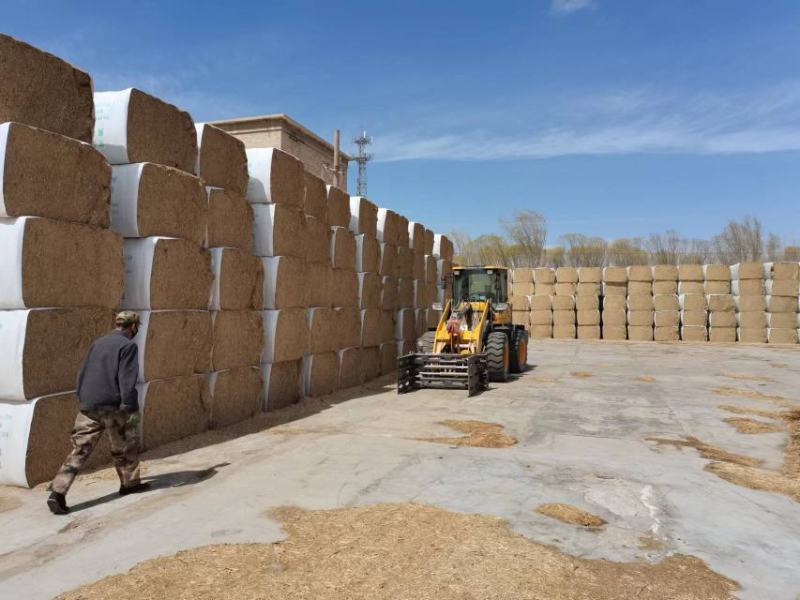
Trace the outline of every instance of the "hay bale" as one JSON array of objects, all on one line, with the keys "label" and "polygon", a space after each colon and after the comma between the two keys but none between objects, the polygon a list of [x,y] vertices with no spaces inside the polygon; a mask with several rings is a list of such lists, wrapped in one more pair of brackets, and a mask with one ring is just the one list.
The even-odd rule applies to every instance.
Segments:
[{"label": "hay bale", "polygon": [[706,296],[709,311],[714,312],[734,312],[736,307],[733,296],[729,294],[710,294]]},{"label": "hay bale", "polygon": [[708,330],[706,326],[696,325],[683,325],[680,329],[680,337],[682,341],[697,341],[704,342],[708,341]]},{"label": "hay bale", "polygon": [[444,281],[448,281],[452,274],[452,261],[445,259],[438,259],[436,262],[436,279],[437,284]]},{"label": "hay bale", "polygon": [[553,317],[551,310],[531,310],[529,314],[529,323],[532,327],[542,325],[552,325]]},{"label": "hay bale", "polygon": [[402,340],[411,341],[416,340],[415,314],[413,309],[407,308],[403,308],[396,311],[395,316],[395,340]]},{"label": "hay bale", "polygon": [[427,330],[427,309],[415,309],[415,336],[418,338],[422,336]]},{"label": "hay bale", "polygon": [[735,327],[719,327],[711,326],[708,330],[708,342],[726,343],[735,342],[736,340],[736,331]]},{"label": "hay bale", "polygon": [[653,333],[653,340],[659,342],[674,342],[680,340],[679,326],[655,326]]},{"label": "hay bale", "polygon": [[362,321],[360,309],[353,307],[338,307],[334,309],[336,326],[335,334],[337,342],[336,348],[339,349],[360,345],[362,336]]},{"label": "hay bale", "polygon": [[[338,374],[337,389],[344,389],[357,386],[363,384],[363,373],[361,367],[361,348],[357,346],[338,350],[337,354],[338,364]],[[391,347],[396,347],[392,343]]]},{"label": "hay bale", "polygon": [[771,344],[798,344],[798,328],[779,328],[771,327],[767,329],[767,342]]},{"label": "hay bale", "polygon": [[533,268],[533,281],[537,284],[554,284],[556,280],[556,271],[551,268],[542,267],[538,268]]},{"label": "hay bale", "polygon": [[628,292],[628,283],[622,283],[602,282],[601,292],[603,296],[616,296],[623,297],[627,296]]},{"label": "hay bale", "polygon": [[262,354],[263,338],[263,332],[266,326],[262,322],[262,313],[271,311],[239,310],[212,311],[212,370],[217,371],[260,364],[259,358]]},{"label": "hay bale", "polygon": [[239,197],[244,197],[247,191],[249,179],[247,161],[247,156],[244,143],[234,136],[213,125],[205,123],[196,123],[195,128],[197,137],[198,153],[197,163],[195,171],[207,186],[222,188]]},{"label": "hay bale", "polygon": [[397,244],[403,246],[408,247],[413,249],[409,242],[409,235],[408,228],[409,222],[408,218],[400,214],[397,215],[398,225]]},{"label": "hay bale", "polygon": [[398,281],[396,277],[390,276],[383,276],[381,279],[381,283],[380,308],[384,310],[391,310],[400,307],[398,299]]},{"label": "hay bale", "polygon": [[575,325],[577,319],[576,315],[576,311],[572,310],[560,310],[554,309],[552,312],[552,317],[554,326]]},{"label": "hay bale", "polygon": [[[328,281],[323,277],[321,281],[319,277],[311,276],[305,261],[299,258],[282,256],[260,258],[263,273],[262,308],[273,309],[303,307],[307,305],[309,290],[323,291],[327,292]],[[329,268],[322,271],[327,274]]]},{"label": "hay bale", "polygon": [[323,353],[338,350],[337,315],[333,309],[325,307],[313,307],[306,310],[308,334],[308,344],[306,352],[312,354]]},{"label": "hay bale", "polygon": [[578,283],[578,269],[573,267],[558,267],[555,271],[555,279],[556,283]]},{"label": "hay bale", "polygon": [[731,294],[731,283],[728,279],[728,281],[704,281],[704,294]]},{"label": "hay bale", "polygon": [[425,229],[424,225],[418,222],[408,222],[408,237],[409,241],[408,246],[417,253],[425,255]]},{"label": "hay bale", "polygon": [[627,315],[627,322],[629,326],[647,326],[652,327],[654,324],[654,310],[628,310]]},{"label": "hay bale", "polygon": [[767,295],[778,296],[785,296],[797,298],[800,285],[797,280],[787,279],[770,279],[765,281],[765,291]]},{"label": "hay bale", "polygon": [[673,294],[678,294],[679,285],[677,281],[654,281],[652,284],[652,292],[654,295]]},{"label": "hay bale", "polygon": [[602,339],[613,340],[627,340],[627,327],[624,325],[614,325],[603,323],[601,333]]},{"label": "hay bale", "polygon": [[592,326],[596,325],[599,326],[601,322],[601,313],[599,309],[579,310],[576,311],[577,315],[577,324],[580,326]]},{"label": "hay bale", "polygon": [[750,329],[754,328],[765,329],[767,326],[767,314],[763,311],[747,311],[743,312],[739,312],[735,313],[736,317],[736,323],[738,327]]},{"label": "hay bale", "polygon": [[414,278],[413,283],[413,302],[410,308],[420,308],[424,307],[424,282]]},{"label": "hay bale", "polygon": [[596,310],[600,308],[600,297],[597,295],[580,295],[575,297],[575,306],[578,311],[591,310]]},{"label": "hay bale", "polygon": [[352,233],[345,227],[334,226],[330,228],[330,263],[333,268],[352,271],[356,271],[356,261],[357,249],[356,240]]},{"label": "hay bale", "polygon": [[604,296],[602,301],[602,305],[604,310],[613,309],[627,309],[627,296],[613,295],[609,296]]},{"label": "hay bale", "polygon": [[708,323],[708,312],[705,310],[682,310],[680,313],[680,319],[681,325],[691,327],[701,327],[706,328]]},{"label": "hay bale", "polygon": [[565,282],[555,283],[554,290],[556,296],[572,296],[576,295],[577,287],[577,283]]},{"label": "hay bale", "polygon": [[358,283],[358,292],[359,306],[361,309],[370,308],[377,308],[381,307],[381,279],[379,275],[375,273],[367,273],[357,273]]},{"label": "hay bale", "polygon": [[380,333],[381,343],[391,342],[395,341],[395,331],[396,327],[395,318],[395,310],[382,310],[380,318]]},{"label": "hay bale", "polygon": [[531,339],[553,339],[553,325],[536,325],[532,324],[529,334]]},{"label": "hay bale", "polygon": [[315,264],[306,264],[306,281],[313,283],[305,286],[306,300],[308,306],[333,306],[334,296],[333,288],[334,284],[333,277],[333,270],[329,265]]},{"label": "hay bale", "polygon": [[144,310],[139,312],[141,323],[138,334],[134,339],[138,347],[139,381],[145,381],[183,376],[210,371],[213,333],[211,312],[198,310]]},{"label": "hay bale", "polygon": [[208,307],[213,281],[210,252],[197,244],[182,239],[162,237],[148,237],[140,239],[128,239],[124,240],[125,284],[121,307],[131,309],[204,309]]},{"label": "hay bale", "polygon": [[[381,319],[382,313],[377,307],[360,310],[361,332],[360,346],[377,346],[384,341],[382,338]],[[417,335],[416,315],[414,311],[410,309],[409,316],[405,317],[411,324],[403,323],[404,328],[402,331],[410,335],[408,338],[404,337],[397,339],[416,339]]]},{"label": "hay bale", "polygon": [[764,265],[759,262],[743,262],[734,264],[730,268],[731,281],[740,280],[763,280],[765,275],[764,270]]},{"label": "hay bale", "polygon": [[576,326],[573,324],[554,324],[552,330],[552,339],[576,339]]},{"label": "hay bale", "polygon": [[622,284],[628,282],[627,267],[611,266],[602,268],[602,281],[608,283]]},{"label": "hay bale", "polygon": [[[370,347],[366,348],[362,348],[361,357],[364,376],[364,382],[370,381],[380,376],[381,374],[381,356],[379,347]],[[408,350],[413,353],[414,341],[412,340],[405,343],[412,349]]]},{"label": "hay bale", "polygon": [[74,387],[78,371],[86,352],[93,341],[111,329],[113,325],[111,310],[99,308],[59,308],[55,309],[7,310],[0,311],[0,364],[4,365],[4,377],[0,378],[0,398],[5,400],[20,401],[58,392]]},{"label": "hay bale", "polygon": [[[764,306],[767,311],[775,313],[798,312],[798,303],[793,297],[777,296],[766,296],[764,299]],[[740,302],[744,300],[741,297]]]},{"label": "hay bale", "polygon": [[336,391],[339,377],[339,364],[337,352],[328,352],[320,354],[311,354],[304,356],[302,376],[304,395],[308,397],[318,397],[328,395]]},{"label": "hay bale", "polygon": [[652,282],[629,281],[628,286],[628,292],[627,292],[629,296],[644,295],[652,295],[653,291],[653,286]]},{"label": "hay bale", "polygon": [[305,197],[305,172],[302,162],[293,156],[277,148],[246,148],[249,179],[246,195],[248,201],[253,204],[279,204],[298,210],[302,209]]},{"label": "hay bale", "polygon": [[5,34],[0,34],[0,79],[3,83],[3,90],[0,96],[0,123],[15,121],[53,132],[88,143],[92,142],[92,134],[95,119],[91,79],[89,75],[52,54],[45,52]]},{"label": "hay bale", "polygon": [[349,228],[350,220],[350,198],[346,192],[336,187],[330,185],[326,185],[327,197],[327,210],[329,226],[333,226]]},{"label": "hay bale", "polygon": [[654,330],[652,325],[628,325],[628,339],[632,341],[654,341]]},{"label": "hay bale", "polygon": [[678,265],[656,265],[652,267],[653,281],[678,281]]},{"label": "hay bale", "polygon": [[562,311],[567,310],[575,310],[575,298],[570,296],[551,296],[551,304],[553,310],[558,310]]},{"label": "hay bale", "polygon": [[510,295],[518,297],[522,296],[526,296],[535,295],[536,289],[536,284],[529,282],[513,282],[510,287]]},{"label": "hay bale", "polygon": [[579,282],[576,287],[576,296],[600,296],[602,292],[602,284],[598,282],[591,282],[581,283]]},{"label": "hay bale", "polygon": [[265,285],[262,258],[258,257],[234,248],[212,248],[210,251],[212,272],[214,276],[209,306],[209,310],[229,310],[260,309],[264,303],[264,291]]},{"label": "hay bale", "polygon": [[122,240],[116,233],[83,225],[61,222],[35,217],[0,219],[0,248],[5,248],[0,266],[0,278],[5,283],[0,298],[0,309],[10,309],[40,307],[81,306],[117,307],[122,293],[123,283]]},{"label": "hay bale", "polygon": [[262,391],[262,381],[259,367],[251,366],[242,367],[213,372],[208,375],[208,383],[210,398],[210,427],[215,429],[224,427],[250,418],[260,411]]},{"label": "hay bale", "polygon": [[355,234],[366,234],[373,238],[377,238],[377,217],[378,207],[365,197],[357,196],[350,196],[350,214],[349,229]]},{"label": "hay bale", "polygon": [[423,240],[423,254],[433,254],[434,239],[434,235],[433,231],[426,228],[424,231]]},{"label": "hay bale", "polygon": [[397,276],[398,272],[398,248],[390,243],[384,242],[379,243],[379,260],[378,271],[381,276]]},{"label": "hay bale", "polygon": [[414,279],[414,265],[415,255],[412,250],[406,247],[399,247],[397,251],[396,268],[396,276],[400,278]]},{"label": "hay bale", "polygon": [[703,265],[695,264],[682,264],[678,266],[678,279],[682,282],[703,282],[705,278],[704,273]]},{"label": "hay bale", "polygon": [[592,340],[597,340],[601,339],[601,328],[599,324],[595,324],[593,325],[578,325],[577,330],[577,339]]},{"label": "hay bale", "polygon": [[531,295],[522,295],[518,296],[514,295],[509,295],[507,302],[511,305],[513,310],[523,311],[524,310],[526,311],[531,309],[530,300],[528,299],[534,297]]},{"label": "hay bale", "polygon": [[316,218],[306,214],[304,218],[305,224],[304,238],[305,258],[308,263],[330,264],[331,256],[331,243],[330,236],[331,232],[327,224]]},{"label": "hay bale", "polygon": [[530,309],[533,310],[543,311],[552,309],[552,301],[551,296],[545,295],[528,295],[527,298],[529,305]]},{"label": "hay bale", "polygon": [[103,156],[89,145],[64,136],[18,123],[1,123],[0,131],[0,217],[37,216],[102,227],[109,226],[109,188],[111,180],[111,170]]},{"label": "hay bale", "polygon": [[796,262],[768,262],[764,264],[764,274],[767,279],[796,281],[800,280],[800,263]]},{"label": "hay bale", "polygon": [[381,254],[381,249],[379,243],[375,238],[365,234],[355,235],[356,250],[355,255],[355,272],[380,272]]},{"label": "hay bale", "polygon": [[627,272],[629,284],[634,281],[639,282],[652,282],[653,276],[652,267],[645,265],[643,266],[631,266],[627,267]]},{"label": "hay bale", "polygon": [[627,325],[627,312],[625,308],[619,307],[615,308],[607,308],[602,311],[602,321],[603,325],[616,326],[623,326]]},{"label": "hay bale", "polygon": [[767,331],[766,327],[736,327],[736,341],[746,343],[767,343]]},{"label": "hay bale", "polygon": [[252,206],[254,215],[253,236],[253,254],[260,256],[293,256],[299,258],[305,258],[306,253],[304,236],[305,232],[305,220],[302,213],[289,206],[278,204],[256,204]]},{"label": "hay bale", "polygon": [[376,228],[378,241],[392,244],[396,246],[400,245],[401,235],[401,227],[402,223],[399,214],[392,210],[387,208],[377,208]]},{"label": "hay bale", "polygon": [[654,324],[656,328],[673,327],[680,325],[680,312],[677,310],[656,310],[654,313]]},{"label": "hay bale", "polygon": [[[424,279],[426,283],[433,283],[435,284],[438,278],[438,259],[432,255],[424,255]],[[444,261],[447,259],[440,259]]]},{"label": "hay bale", "polygon": [[800,316],[794,312],[787,312],[783,313],[765,313],[766,317],[766,325],[770,328],[785,329],[790,328],[794,329],[798,327],[800,322]]},{"label": "hay bale", "polygon": [[602,281],[603,269],[600,267],[580,267],[578,270],[578,283],[599,283]]},{"label": "hay bale", "polygon": [[380,364],[380,374],[384,375],[395,372],[397,368],[398,349],[396,343],[392,341],[383,343],[379,346]]},{"label": "hay bale", "polygon": [[312,216],[321,222],[328,226],[328,204],[327,197],[328,195],[326,183],[320,178],[306,171],[305,170],[304,175],[305,188],[303,210],[306,215]]},{"label": "hay bale", "polygon": [[271,411],[280,409],[299,401],[302,395],[302,359],[289,361],[261,364],[261,375],[263,383],[263,390],[261,400],[261,406],[263,411]]},{"label": "hay bale", "polygon": [[705,294],[705,286],[704,282],[696,281],[680,281],[678,284],[678,294]]},{"label": "hay bale", "polygon": [[145,382],[137,385],[142,421],[140,432],[141,450],[150,450],[162,445],[201,433],[209,427],[211,401],[206,374],[199,374]]},{"label": "hay bale", "polygon": [[253,244],[254,213],[251,206],[244,197],[233,192],[219,188],[207,187],[208,204],[207,217],[207,227],[204,246],[209,247],[231,247],[236,248],[252,254]]},{"label": "hay bale", "polygon": [[438,328],[443,312],[443,310],[431,308],[426,310],[426,330],[435,330]]},{"label": "hay bale", "polygon": [[715,264],[706,264],[702,266],[704,280],[707,282],[712,281],[731,281],[731,269],[729,265]]},{"label": "hay bale", "polygon": [[398,283],[397,302],[398,308],[414,308],[414,280],[410,279],[398,279]]},{"label": "hay bale", "polygon": [[654,310],[654,297],[647,295],[629,295],[627,298],[627,308],[630,310]]},{"label": "hay bale", "polygon": [[734,279],[731,283],[731,291],[734,296],[763,296],[766,292],[765,282],[760,279]]},{"label": "hay bale", "polygon": [[197,164],[198,147],[195,126],[189,113],[135,88],[129,88],[121,91],[99,92],[94,93],[94,102],[96,118],[92,143],[112,165],[132,163],[150,162],[176,168],[194,174]]},{"label": "hay bale", "polygon": [[710,311],[708,317],[709,326],[723,328],[731,328],[736,326],[736,313],[732,312],[724,312]]},{"label": "hay bale", "polygon": [[655,294],[652,299],[652,306],[657,311],[661,311],[672,310],[676,311],[680,308],[678,295],[674,294]]},{"label": "hay bale", "polygon": [[433,247],[431,252],[426,252],[426,254],[432,254],[438,258],[443,258],[452,261],[454,253],[453,244],[445,234],[434,234],[434,240]]},{"label": "hay bale", "polygon": [[358,275],[354,272],[343,269],[333,269],[331,272],[331,292],[334,303],[339,306],[357,307],[359,305],[358,290]]}]

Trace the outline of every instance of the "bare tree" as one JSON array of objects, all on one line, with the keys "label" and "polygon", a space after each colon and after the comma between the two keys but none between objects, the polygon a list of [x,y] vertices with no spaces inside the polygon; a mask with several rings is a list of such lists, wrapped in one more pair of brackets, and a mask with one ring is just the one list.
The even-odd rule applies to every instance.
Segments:
[{"label": "bare tree", "polygon": [[765,249],[766,260],[773,262],[781,260],[783,255],[783,246],[779,236],[773,233],[770,233],[767,238]]},{"label": "bare tree", "polygon": [[447,236],[452,240],[454,247],[454,261],[460,264],[473,264],[474,258],[472,255],[472,241],[469,235],[462,231],[458,230],[452,230]]},{"label": "bare tree", "polygon": [[542,263],[547,234],[547,227],[545,217],[536,211],[524,210],[515,211],[511,220],[501,219],[501,224],[507,234],[519,248],[517,255],[519,262],[515,262],[517,266],[537,266]]},{"label": "bare tree", "polygon": [[711,243],[706,240],[696,239],[685,240],[685,245],[680,260],[680,264],[704,264],[710,262],[713,256],[713,251]]},{"label": "bare tree", "polygon": [[561,246],[556,246],[545,249],[545,255],[543,265],[555,268],[566,265],[566,257],[564,248]]},{"label": "bare tree", "polygon": [[474,255],[478,264],[487,265],[509,266],[510,262],[508,252],[508,248],[503,238],[498,235],[493,234],[481,235],[473,241],[474,251]]},{"label": "bare tree", "polygon": [[592,237],[581,234],[565,234],[560,238],[565,249],[567,261],[570,266],[577,267],[604,266],[606,257],[607,243],[603,238],[597,237]]},{"label": "bare tree", "polygon": [[783,255],[783,260],[791,262],[800,262],[800,246],[793,245],[789,245],[784,248]]},{"label": "bare tree", "polygon": [[607,261],[609,265],[618,266],[645,265],[650,264],[650,256],[648,251],[644,248],[644,244],[642,238],[621,238],[610,243],[607,249]]},{"label": "bare tree", "polygon": [[733,220],[728,223],[721,233],[712,239],[718,261],[730,264],[747,261],[758,261],[762,259],[764,252],[762,225],[756,217],[748,216],[738,222]]},{"label": "bare tree", "polygon": [[651,234],[648,240],[647,244],[653,264],[672,264],[677,265],[683,250],[683,240],[676,230],[671,229],[662,234]]}]

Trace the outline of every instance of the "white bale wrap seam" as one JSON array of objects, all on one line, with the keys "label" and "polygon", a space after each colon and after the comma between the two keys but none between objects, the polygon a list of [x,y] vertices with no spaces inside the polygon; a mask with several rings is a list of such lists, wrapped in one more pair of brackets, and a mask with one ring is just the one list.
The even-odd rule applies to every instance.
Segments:
[{"label": "white bale wrap seam", "polygon": [[94,93],[95,120],[93,139],[93,145],[112,165],[125,164],[129,163],[127,147],[127,133],[128,111],[132,88],[119,91],[101,92]]},{"label": "white bale wrap seam", "polygon": [[143,169],[147,163],[133,163],[135,164],[117,165],[112,167],[111,188],[110,229],[119,233],[126,238],[140,238],[138,227],[138,201],[139,185]]}]

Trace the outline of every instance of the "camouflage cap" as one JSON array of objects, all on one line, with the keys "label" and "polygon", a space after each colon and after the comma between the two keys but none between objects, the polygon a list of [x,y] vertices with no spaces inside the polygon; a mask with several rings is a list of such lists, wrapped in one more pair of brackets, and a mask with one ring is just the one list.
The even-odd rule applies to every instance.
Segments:
[{"label": "camouflage cap", "polygon": [[117,313],[115,319],[115,325],[120,326],[126,327],[135,324],[139,324],[139,315],[134,311],[127,310]]}]

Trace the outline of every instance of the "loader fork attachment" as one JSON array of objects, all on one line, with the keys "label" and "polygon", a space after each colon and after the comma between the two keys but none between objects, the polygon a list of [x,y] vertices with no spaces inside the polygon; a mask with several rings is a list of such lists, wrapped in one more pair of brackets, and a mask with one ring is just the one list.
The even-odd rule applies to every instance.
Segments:
[{"label": "loader fork attachment", "polygon": [[398,357],[398,393],[404,393],[421,388],[446,388],[467,389],[468,397],[488,387],[488,375],[486,355],[482,354],[465,355],[449,353],[414,353]]}]

